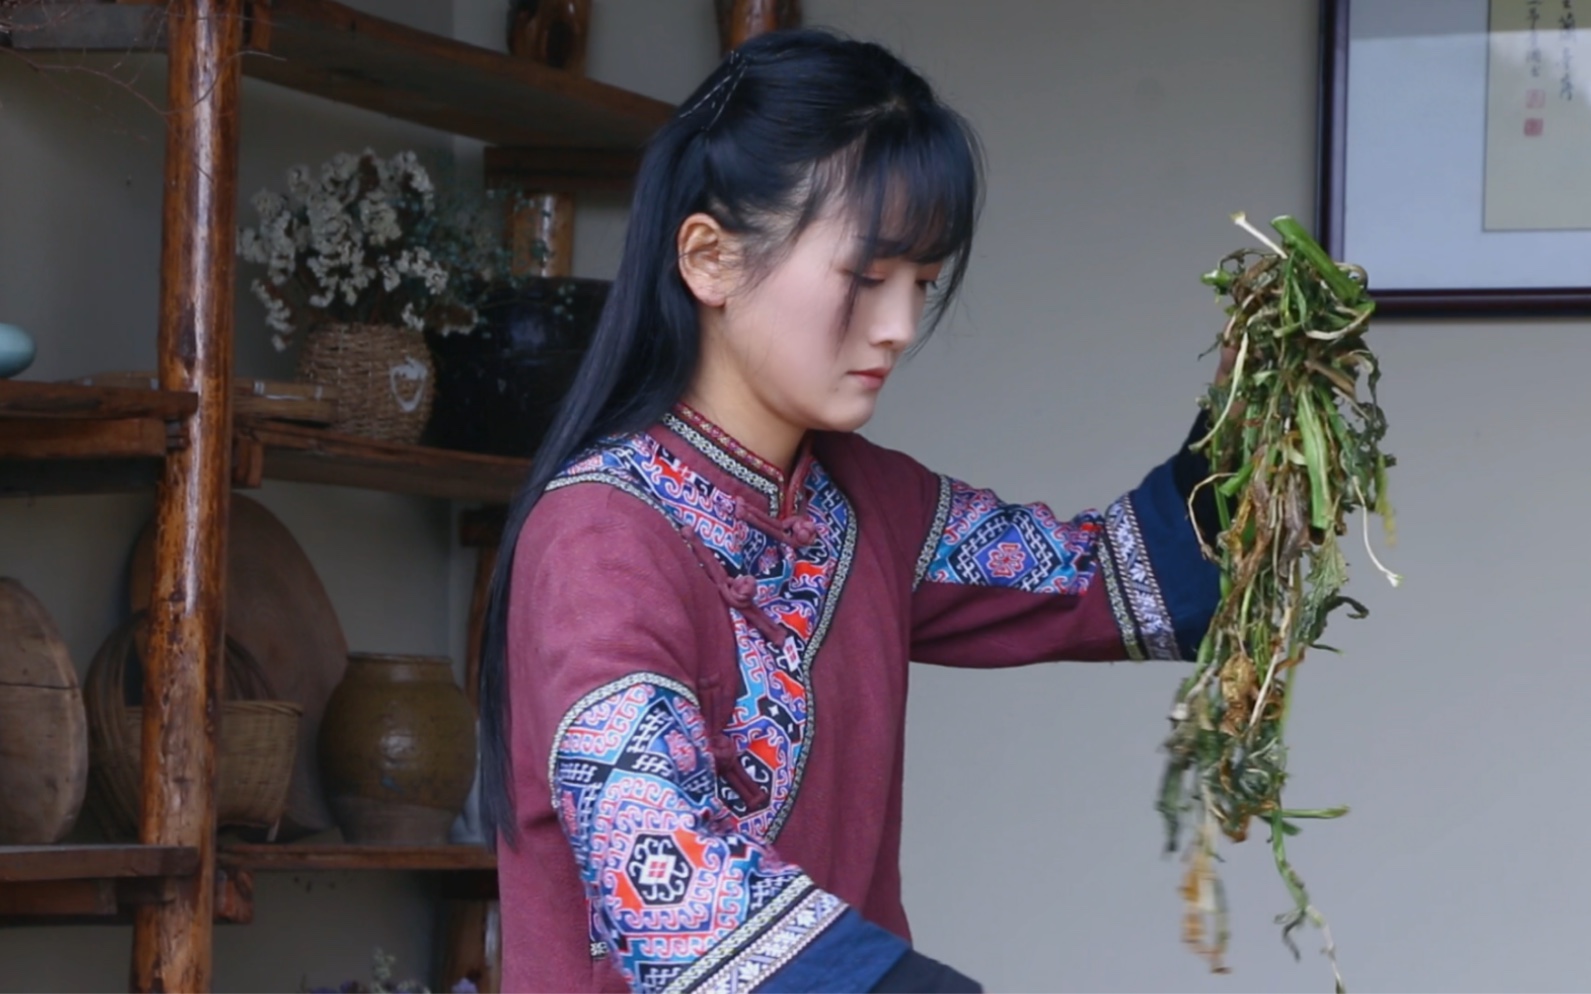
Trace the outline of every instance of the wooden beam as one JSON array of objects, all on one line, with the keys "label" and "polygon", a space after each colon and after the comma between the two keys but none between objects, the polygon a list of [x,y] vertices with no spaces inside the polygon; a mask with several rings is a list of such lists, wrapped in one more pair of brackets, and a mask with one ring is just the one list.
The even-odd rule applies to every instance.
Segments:
[{"label": "wooden beam", "polygon": [[477,561],[467,626],[467,647],[464,687],[471,703],[478,711],[480,658],[484,640],[484,629],[491,582],[495,569],[506,520],[506,506],[495,505],[466,511],[460,515],[459,542],[463,547],[477,549]]},{"label": "wooden beam", "polygon": [[158,390],[27,381],[0,380],[0,419],[39,419],[44,418],[91,419],[151,418],[172,421],[188,416],[196,410],[198,400],[192,393],[170,393]]},{"label": "wooden beam", "polygon": [[[329,0],[247,0],[239,6],[248,16],[245,74],[342,103],[500,145],[637,150],[674,112],[669,104],[527,60],[468,44],[365,13]],[[180,5],[116,4],[79,0],[23,4],[17,17],[24,22],[9,38],[13,48],[42,53],[164,51],[171,33],[168,14]]]},{"label": "wooden beam", "polygon": [[259,871],[405,870],[442,871],[495,871],[496,861],[492,853],[477,846],[455,845],[409,846],[285,844],[237,844],[225,847],[219,854],[219,863],[225,867]]},{"label": "wooden beam", "polygon": [[196,876],[180,882],[174,901],[135,909],[131,981],[135,991],[205,991],[211,987],[215,864],[216,711],[220,688],[230,474],[235,234],[239,94],[244,0],[171,0],[167,5],[168,97],[158,350],[160,384],[164,390],[197,394],[197,410],[186,420],[188,447],[170,456],[158,495],[149,642],[144,675],[140,842],[193,847],[199,855]]},{"label": "wooden beam", "polygon": [[110,459],[165,456],[169,446],[167,424],[161,420],[145,419],[106,421],[75,421],[51,419],[36,421],[0,420],[0,460]]},{"label": "wooden beam", "polygon": [[305,426],[253,421],[241,423],[238,432],[263,448],[263,478],[358,487],[449,499],[507,502],[527,476],[531,464],[528,460],[377,441]]},{"label": "wooden beam", "polygon": [[576,193],[585,192],[628,193],[640,165],[641,153],[637,150],[569,149],[545,149],[529,147],[488,147],[484,154],[484,172],[486,185],[490,188],[552,189]]},{"label": "wooden beam", "polygon": [[482,994],[496,994],[501,991],[500,944],[500,904],[495,900],[443,898],[437,911],[445,938],[441,952],[440,990],[453,990],[462,981],[467,981]]},{"label": "wooden beam", "polygon": [[23,917],[42,917],[113,916],[119,911],[114,881],[107,879],[91,880],[37,881],[14,883],[0,883],[0,918]]},{"label": "wooden beam", "polygon": [[172,876],[178,877],[192,875],[198,869],[199,859],[197,851],[191,848],[126,845],[68,845],[0,847],[0,882],[53,881],[71,879]]},{"label": "wooden beam", "polygon": [[244,69],[250,76],[493,144],[638,149],[673,111],[665,103],[526,60],[449,39],[364,13],[328,0],[255,0],[249,50]]}]

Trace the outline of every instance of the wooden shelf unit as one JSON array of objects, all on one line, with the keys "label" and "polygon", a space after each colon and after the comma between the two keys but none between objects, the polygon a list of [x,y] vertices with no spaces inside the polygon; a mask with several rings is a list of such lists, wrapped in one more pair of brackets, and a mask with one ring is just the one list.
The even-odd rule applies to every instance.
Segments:
[{"label": "wooden shelf unit", "polygon": [[[95,53],[163,52],[168,62],[158,359],[159,382],[182,387],[172,391],[0,382],[0,495],[90,493],[157,487],[156,590],[173,608],[150,620],[159,634],[146,665],[146,732],[169,744],[145,779],[144,807],[164,845],[0,850],[0,921],[126,921],[135,905],[131,985],[136,990],[209,988],[212,923],[252,920],[254,871],[435,870],[459,903],[474,903],[485,935],[484,902],[495,897],[494,859],[482,850],[462,847],[240,846],[214,852],[213,796],[173,784],[206,784],[215,759],[214,733],[206,733],[204,689],[218,664],[225,575],[219,550],[229,488],[275,478],[491,503],[506,502],[527,472],[528,461],[370,442],[318,429],[234,417],[225,401],[231,382],[235,263],[220,232],[234,231],[241,79],[246,76],[489,143],[487,183],[558,192],[627,188],[646,140],[674,111],[664,102],[353,10],[332,0],[36,0],[7,9],[15,29],[0,42],[32,59],[68,64]],[[755,25],[750,11],[773,6],[735,0],[737,40]],[[485,969],[483,962],[448,959],[446,970]],[[476,592],[490,575],[490,549],[483,549]]]}]

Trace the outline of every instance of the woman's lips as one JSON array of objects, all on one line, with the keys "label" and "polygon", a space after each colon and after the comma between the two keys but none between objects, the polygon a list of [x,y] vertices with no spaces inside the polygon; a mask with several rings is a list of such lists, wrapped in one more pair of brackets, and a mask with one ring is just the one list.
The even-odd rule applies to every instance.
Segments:
[{"label": "woman's lips", "polygon": [[859,378],[866,384],[875,388],[882,387],[891,370],[886,367],[877,367],[871,369],[852,371],[851,375]]}]

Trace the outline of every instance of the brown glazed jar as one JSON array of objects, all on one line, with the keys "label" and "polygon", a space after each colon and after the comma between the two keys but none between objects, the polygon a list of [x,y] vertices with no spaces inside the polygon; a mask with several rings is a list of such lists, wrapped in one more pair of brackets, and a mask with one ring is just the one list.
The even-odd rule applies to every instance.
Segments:
[{"label": "brown glazed jar", "polygon": [[443,844],[471,789],[476,765],[476,736],[473,710],[455,680],[449,659],[438,657],[350,653],[345,675],[330,697],[320,727],[318,742],[323,785],[329,805],[347,843],[414,845]]}]

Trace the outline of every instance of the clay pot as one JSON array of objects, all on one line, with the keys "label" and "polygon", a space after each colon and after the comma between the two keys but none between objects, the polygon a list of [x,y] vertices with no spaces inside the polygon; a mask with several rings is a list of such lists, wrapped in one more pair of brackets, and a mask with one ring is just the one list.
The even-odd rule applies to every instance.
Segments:
[{"label": "clay pot", "polygon": [[561,278],[524,280],[513,290],[498,290],[486,295],[478,306],[482,323],[469,335],[427,336],[437,370],[437,386],[432,428],[436,444],[449,449],[526,458],[534,454],[568,390],[591,339],[610,287],[607,281]]},{"label": "clay pot", "polygon": [[318,740],[323,784],[330,807],[347,842],[370,844],[423,845],[443,843],[471,788],[476,764],[476,738],[473,711],[455,680],[447,658],[355,653],[349,655],[346,673],[328,701]]}]

